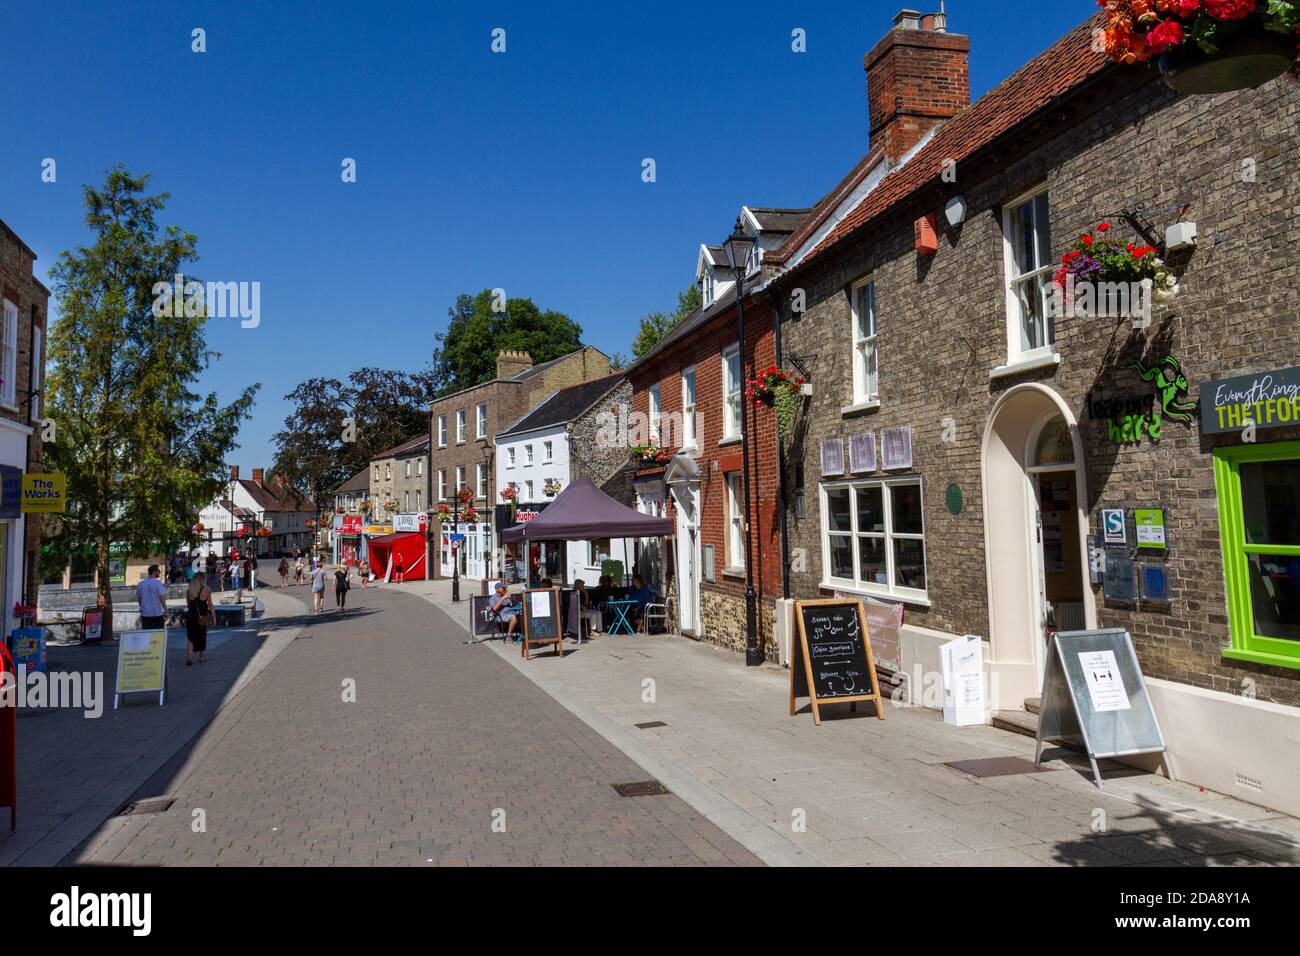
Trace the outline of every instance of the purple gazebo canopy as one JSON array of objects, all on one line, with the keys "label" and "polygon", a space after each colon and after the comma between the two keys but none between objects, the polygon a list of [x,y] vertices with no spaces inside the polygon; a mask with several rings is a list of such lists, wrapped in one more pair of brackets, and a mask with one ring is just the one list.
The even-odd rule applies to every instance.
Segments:
[{"label": "purple gazebo canopy", "polygon": [[667,518],[658,518],[640,513],[619,503],[607,495],[589,479],[579,478],[571,482],[539,516],[527,522],[507,528],[500,534],[503,542],[582,540],[669,536],[673,531],[673,522]]}]

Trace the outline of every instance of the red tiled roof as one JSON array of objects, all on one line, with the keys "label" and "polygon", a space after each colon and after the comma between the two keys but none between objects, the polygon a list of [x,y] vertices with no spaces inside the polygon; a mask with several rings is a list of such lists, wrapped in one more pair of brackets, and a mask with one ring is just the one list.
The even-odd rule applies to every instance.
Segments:
[{"label": "red tiled roof", "polygon": [[[804,258],[803,263],[809,262],[920,188],[937,180],[943,171],[945,159],[958,161],[971,156],[1082,82],[1098,74],[1113,64],[1105,54],[1092,51],[1093,30],[1101,24],[1101,14],[1093,15],[960,114],[939,127],[929,142],[905,165],[886,176],[842,222]],[[793,234],[780,252],[787,255],[807,238],[803,230]],[[846,181],[861,173],[861,162]],[[832,192],[832,196],[845,194],[843,187]]]}]

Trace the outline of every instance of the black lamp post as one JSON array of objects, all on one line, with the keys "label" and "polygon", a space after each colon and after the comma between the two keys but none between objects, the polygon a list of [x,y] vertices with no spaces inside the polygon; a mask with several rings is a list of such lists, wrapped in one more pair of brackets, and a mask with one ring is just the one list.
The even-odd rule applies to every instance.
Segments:
[{"label": "black lamp post", "polygon": [[[494,508],[492,490],[496,484],[492,471],[492,465],[494,457],[492,441],[485,437],[482,441],[483,464],[486,484],[484,499],[484,507],[489,526],[489,539],[490,545],[488,553],[484,554],[485,577],[489,579],[493,576],[491,556],[491,549],[495,547],[495,531]],[[475,490],[477,499],[477,486]]]},{"label": "black lamp post", "polygon": [[453,494],[453,514],[450,546],[453,566],[452,587],[452,602],[457,604],[460,600],[459,580],[459,570],[460,556],[454,536],[457,532],[459,522],[460,500],[460,488],[455,488]]},{"label": "black lamp post", "polygon": [[738,363],[741,380],[738,384],[741,433],[744,507],[745,568],[746,588],[745,594],[746,666],[759,666],[762,662],[757,642],[756,599],[753,578],[752,542],[750,524],[751,512],[750,469],[748,429],[749,412],[743,385],[746,353],[745,326],[743,308],[744,283],[750,255],[754,245],[754,241],[742,233],[739,218],[733,234],[723,243],[728,262],[735,276],[738,337]]}]

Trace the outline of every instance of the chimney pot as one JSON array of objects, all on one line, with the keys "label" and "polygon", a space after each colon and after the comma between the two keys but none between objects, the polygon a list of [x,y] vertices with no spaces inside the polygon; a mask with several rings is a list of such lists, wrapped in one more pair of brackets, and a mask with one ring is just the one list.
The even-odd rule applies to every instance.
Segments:
[{"label": "chimney pot", "polygon": [[893,22],[898,29],[914,30],[919,28],[921,15],[920,12],[912,9],[905,8],[895,15]]}]

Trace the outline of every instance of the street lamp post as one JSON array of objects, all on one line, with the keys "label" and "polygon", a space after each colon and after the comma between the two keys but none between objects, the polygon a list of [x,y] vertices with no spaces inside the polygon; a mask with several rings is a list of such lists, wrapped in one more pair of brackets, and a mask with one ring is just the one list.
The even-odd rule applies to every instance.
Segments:
[{"label": "street lamp post", "polygon": [[[496,538],[495,531],[494,508],[492,493],[495,482],[492,474],[493,446],[490,439],[484,437],[482,448],[485,483],[484,505],[489,526],[489,551],[484,556],[485,578],[491,579],[492,575],[491,549],[495,547]],[[477,486],[475,490],[477,498]]]},{"label": "street lamp post", "polygon": [[[742,454],[742,483],[744,502],[745,576],[746,580],[745,603],[745,624],[746,666],[759,666],[762,662],[757,641],[756,598],[753,577],[749,440],[749,411],[743,387],[738,382]],[[755,242],[743,233],[738,219],[733,234],[723,243],[728,263],[735,276],[738,337],[738,371],[743,383],[746,351],[745,323],[743,308],[744,283],[750,255]]]}]

